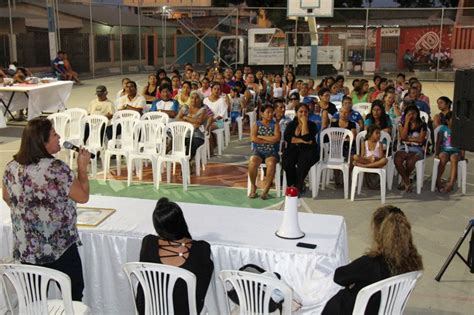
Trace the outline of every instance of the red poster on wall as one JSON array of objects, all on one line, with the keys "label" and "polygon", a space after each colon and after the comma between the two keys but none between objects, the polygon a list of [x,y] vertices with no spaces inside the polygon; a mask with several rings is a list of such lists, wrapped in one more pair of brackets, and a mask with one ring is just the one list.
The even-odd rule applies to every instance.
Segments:
[{"label": "red poster on wall", "polygon": [[451,48],[452,32],[452,28],[447,26],[443,27],[443,33],[440,39],[440,27],[407,27],[401,28],[400,37],[400,42],[398,58],[398,65],[400,69],[404,69],[403,55],[408,48],[416,56],[425,56],[429,54],[431,50],[438,51],[440,42],[442,51],[448,48]]}]

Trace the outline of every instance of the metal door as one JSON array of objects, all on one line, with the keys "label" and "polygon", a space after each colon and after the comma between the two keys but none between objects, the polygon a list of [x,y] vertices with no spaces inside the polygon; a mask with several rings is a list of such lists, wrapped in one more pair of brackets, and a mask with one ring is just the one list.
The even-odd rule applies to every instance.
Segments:
[{"label": "metal door", "polygon": [[397,71],[397,57],[399,46],[399,36],[392,36],[388,37],[382,36],[381,39],[381,45],[380,68],[381,71]]}]

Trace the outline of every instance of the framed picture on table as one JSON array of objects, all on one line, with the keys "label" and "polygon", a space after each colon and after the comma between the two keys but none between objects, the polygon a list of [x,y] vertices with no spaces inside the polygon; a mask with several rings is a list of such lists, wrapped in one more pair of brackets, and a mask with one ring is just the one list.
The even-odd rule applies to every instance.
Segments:
[{"label": "framed picture on table", "polygon": [[85,207],[79,206],[77,209],[77,227],[96,227],[99,225],[109,217],[117,210],[109,208],[101,208]]}]

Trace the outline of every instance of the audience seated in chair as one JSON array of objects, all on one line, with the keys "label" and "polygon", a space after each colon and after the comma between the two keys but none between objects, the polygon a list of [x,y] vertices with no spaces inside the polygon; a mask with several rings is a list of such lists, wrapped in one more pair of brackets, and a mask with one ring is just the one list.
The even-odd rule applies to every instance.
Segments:
[{"label": "audience seated in chair", "polygon": [[280,130],[280,125],[273,120],[274,109],[272,105],[265,105],[261,114],[261,120],[257,121],[256,124],[251,127],[251,139],[253,147],[252,154],[249,161],[248,169],[251,187],[250,191],[249,198],[257,198],[257,190],[256,181],[259,165],[264,162],[266,166],[266,175],[264,189],[261,195],[261,199],[267,199],[269,191],[275,175],[276,165],[279,161],[279,145],[281,137]]},{"label": "audience seated in chair", "polygon": [[[334,281],[345,288],[341,290],[328,301],[322,313],[324,315],[348,315],[352,314],[356,298],[359,291],[363,288],[378,281],[397,275],[413,271],[423,270],[422,258],[413,242],[410,223],[403,212],[399,208],[392,206],[385,206],[376,210],[373,215],[371,224],[372,236],[372,245],[369,251],[364,255],[345,266],[337,268],[334,275]],[[366,310],[366,314],[378,314],[378,310],[380,302],[380,293],[377,293],[370,299]]]},{"label": "audience seated in chair", "polygon": [[415,106],[411,105],[406,108],[404,112],[404,121],[399,128],[400,139],[404,145],[395,154],[395,165],[398,172],[402,178],[402,181],[398,188],[407,192],[411,192],[412,188],[410,180],[410,176],[414,169],[417,161],[424,158],[424,147],[426,139],[427,129],[427,124],[421,120],[419,109]]},{"label": "audience seated in chair", "polygon": [[[190,99],[190,105],[183,105],[180,110],[177,117],[177,121],[182,121],[190,123],[194,126],[194,130],[193,135],[191,142],[191,159],[193,159],[195,155],[197,150],[200,146],[204,144],[205,138],[204,129],[205,131],[205,125],[207,118],[207,108],[203,106],[201,97],[198,92],[194,91],[195,92],[191,92]],[[189,141],[185,144],[189,145]]]},{"label": "audience seated in chair", "polygon": [[372,125],[367,129],[367,134],[363,143],[361,147],[361,155],[353,155],[353,165],[366,168],[381,168],[385,166],[387,162],[384,152],[383,145],[380,141],[382,129],[376,125]]},{"label": "audience seated in chair", "polygon": [[306,176],[311,168],[319,159],[319,152],[316,143],[316,136],[318,132],[316,124],[308,120],[309,112],[308,106],[304,104],[300,104],[296,111],[296,118],[288,124],[285,131],[284,136],[287,145],[282,157],[282,166],[286,174],[287,182],[287,186],[295,186],[301,195],[303,193],[304,183]]},{"label": "audience seated in chair", "polygon": [[[452,143],[452,130],[453,112],[448,112],[444,117],[444,123],[438,131],[436,145],[436,156],[440,161],[438,168],[436,183],[436,187],[440,192],[449,193],[453,188],[457,178],[461,174],[458,174],[458,162],[464,159],[465,151],[453,146]],[[451,165],[450,178],[448,183],[444,186],[441,180],[448,161]]]},{"label": "audience seated in chair", "polygon": [[[193,240],[181,209],[176,203],[170,201],[166,198],[161,198],[157,203],[153,214],[152,221],[157,235],[148,235],[143,239],[140,254],[140,262],[145,262],[169,265],[183,268],[195,274],[196,278],[196,301],[198,314],[202,311],[206,295],[211,279],[214,267],[211,257],[211,249],[209,243],[203,241]],[[183,280],[177,280],[173,294],[174,306],[174,314],[189,314],[189,307],[187,301],[186,286]],[[140,286],[137,292],[136,303],[139,314],[144,314],[145,310],[145,304],[143,291]]]}]

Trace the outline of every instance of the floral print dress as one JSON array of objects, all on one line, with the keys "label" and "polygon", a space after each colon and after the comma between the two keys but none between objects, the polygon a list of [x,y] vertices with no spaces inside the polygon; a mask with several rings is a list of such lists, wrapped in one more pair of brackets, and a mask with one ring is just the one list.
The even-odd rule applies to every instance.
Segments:
[{"label": "floral print dress", "polygon": [[80,241],[76,224],[77,220],[76,203],[68,197],[70,189],[74,179],[74,173],[63,161],[51,158],[43,158],[37,164],[22,165],[14,160],[7,164],[3,179],[3,183],[7,190],[10,200],[11,215],[13,232],[13,258],[22,262],[39,265],[53,262],[60,258],[69,247],[76,243],[80,246]]}]

